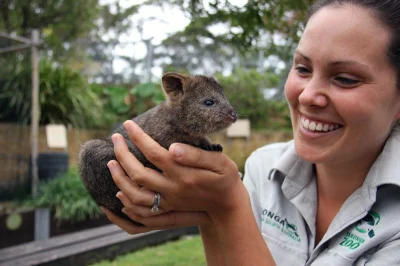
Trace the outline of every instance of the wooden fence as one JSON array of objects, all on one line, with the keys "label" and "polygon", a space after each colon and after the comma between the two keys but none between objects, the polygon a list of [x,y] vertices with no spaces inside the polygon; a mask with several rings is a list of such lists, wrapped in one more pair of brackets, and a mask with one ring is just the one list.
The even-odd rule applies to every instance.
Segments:
[{"label": "wooden fence", "polygon": [[[30,127],[17,124],[8,124],[0,123],[0,188],[21,184],[29,180],[30,162]],[[222,144],[224,147],[224,152],[238,164],[240,170],[243,168],[245,160],[251,152],[257,148],[267,144],[275,142],[286,141],[292,138],[291,132],[252,132],[250,139],[243,138],[227,139],[226,132],[221,132],[210,136],[213,142]],[[69,162],[70,165],[76,165],[77,155],[80,148],[81,144],[88,140],[96,138],[102,138],[107,136],[111,133],[106,130],[92,130],[68,129],[67,131]],[[39,152],[50,152],[65,151],[58,149],[51,149],[47,146],[46,139],[45,127],[40,127],[39,136]]]}]

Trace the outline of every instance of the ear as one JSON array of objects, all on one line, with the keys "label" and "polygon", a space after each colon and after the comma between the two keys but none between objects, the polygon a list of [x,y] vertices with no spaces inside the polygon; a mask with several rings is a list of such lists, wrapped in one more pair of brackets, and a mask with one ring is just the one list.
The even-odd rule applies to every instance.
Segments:
[{"label": "ear", "polygon": [[164,75],[163,74],[162,80],[163,88],[167,95],[178,95],[183,93],[184,91],[184,87],[189,77],[183,74],[177,73],[168,73]]}]

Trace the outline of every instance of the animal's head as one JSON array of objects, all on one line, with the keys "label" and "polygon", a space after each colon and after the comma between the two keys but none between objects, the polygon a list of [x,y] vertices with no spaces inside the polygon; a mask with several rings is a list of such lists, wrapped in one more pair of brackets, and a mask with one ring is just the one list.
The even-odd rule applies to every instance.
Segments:
[{"label": "animal's head", "polygon": [[192,76],[176,73],[167,73],[162,78],[163,87],[167,95],[167,103],[172,109],[185,127],[187,132],[191,132],[195,134],[205,134],[214,132],[225,128],[235,122],[237,118],[237,114],[224,93],[222,87],[215,79],[200,75],[196,76]]}]

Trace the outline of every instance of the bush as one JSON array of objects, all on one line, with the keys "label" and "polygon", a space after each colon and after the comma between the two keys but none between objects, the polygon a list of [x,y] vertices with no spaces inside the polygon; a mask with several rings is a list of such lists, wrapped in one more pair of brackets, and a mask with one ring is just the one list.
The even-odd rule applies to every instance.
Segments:
[{"label": "bush", "polygon": [[66,173],[52,180],[45,183],[40,183],[38,191],[38,196],[35,198],[27,201],[26,204],[38,208],[48,208],[55,211],[55,217],[61,221],[77,222],[96,218],[101,214],[101,210],[92,198],[85,188],[83,184],[76,168],[71,168],[68,173]]},{"label": "bush", "polygon": [[[101,118],[101,103],[95,93],[90,89],[86,79],[82,74],[66,66],[63,66],[51,61],[44,59],[40,61],[39,70],[39,91],[40,113],[40,124],[58,123],[66,125],[71,125],[81,127],[93,127]],[[10,73],[0,73],[0,119],[4,121],[15,122],[29,123],[31,116],[31,68],[19,62]]]},{"label": "bush", "polygon": [[281,101],[269,100],[268,103],[269,122],[267,127],[270,129],[275,130],[290,129],[292,128],[290,112],[289,106],[287,102],[288,101],[283,100]]},{"label": "bush", "polygon": [[105,128],[113,127],[128,119],[135,117],[160,103],[166,99],[160,84],[154,83],[142,83],[131,88],[119,85],[109,85],[91,84],[90,86],[92,91],[101,99],[103,107],[101,113],[102,120],[101,121],[100,127]]}]

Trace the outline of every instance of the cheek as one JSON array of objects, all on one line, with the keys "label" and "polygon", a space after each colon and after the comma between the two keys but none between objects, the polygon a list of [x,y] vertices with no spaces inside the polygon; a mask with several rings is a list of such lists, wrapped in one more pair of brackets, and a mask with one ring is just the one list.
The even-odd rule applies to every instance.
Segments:
[{"label": "cheek", "polygon": [[293,70],[291,70],[288,76],[287,80],[285,84],[285,96],[290,105],[292,106],[297,104],[299,96],[301,92],[301,84],[298,77],[296,75]]}]

